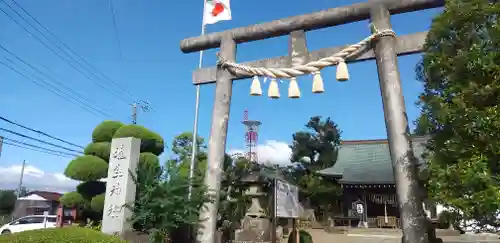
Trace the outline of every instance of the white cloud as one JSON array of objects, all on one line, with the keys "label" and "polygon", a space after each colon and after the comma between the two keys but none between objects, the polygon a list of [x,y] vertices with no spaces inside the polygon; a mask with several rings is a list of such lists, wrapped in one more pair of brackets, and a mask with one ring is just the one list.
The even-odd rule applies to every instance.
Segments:
[{"label": "white cloud", "polygon": [[[45,172],[39,168],[30,165],[26,165],[25,167],[23,179],[23,186],[30,190],[41,190],[59,192],[63,192],[74,191],[76,186],[79,182],[73,180],[68,178],[61,173],[49,173]],[[0,173],[1,177],[0,182],[0,188],[16,189],[18,187],[21,173],[22,165],[12,165],[8,167],[0,167]]]},{"label": "white cloud", "polygon": [[[257,145],[257,151],[260,164],[261,163],[266,163],[282,165],[286,165],[290,164],[291,148],[290,150],[289,145],[285,142],[273,140],[268,140],[263,144]],[[239,149],[231,149],[227,152],[230,154],[244,153],[247,150]]]}]

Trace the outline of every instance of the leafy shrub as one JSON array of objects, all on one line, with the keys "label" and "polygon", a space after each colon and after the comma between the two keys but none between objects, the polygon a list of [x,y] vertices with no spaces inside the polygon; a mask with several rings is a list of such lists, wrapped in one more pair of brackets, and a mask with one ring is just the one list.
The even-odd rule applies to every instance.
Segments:
[{"label": "leafy shrub", "polygon": [[438,216],[438,228],[443,229],[447,229],[451,226],[454,228],[458,229],[459,227],[459,214],[455,212],[451,211],[443,210]]},{"label": "leafy shrub", "polygon": [[17,196],[16,195],[15,191],[11,190],[0,190],[0,215],[9,214],[14,210]]},{"label": "leafy shrub", "polygon": [[126,243],[126,242],[114,236],[107,235],[93,229],[88,228],[72,227],[68,227],[64,228],[58,228],[27,231],[9,235],[0,235],[0,243],[72,243]]},{"label": "leafy shrub", "polygon": [[84,155],[78,157],[70,162],[66,168],[64,174],[68,177],[75,180],[82,181],[89,181],[96,180],[107,177],[108,167],[108,163],[99,157],[91,155]]},{"label": "leafy shrub", "polygon": [[87,145],[84,150],[84,154],[87,155],[93,155],[101,158],[106,161],[109,161],[110,154],[111,144],[110,142],[95,142]]},{"label": "leafy shrub", "polygon": [[82,196],[82,195],[77,192],[68,192],[61,196],[60,200],[61,204],[65,206],[66,207],[71,207],[69,208],[80,206],[82,205],[84,200]]},{"label": "leafy shrub", "polygon": [[89,228],[97,231],[101,231],[102,223],[102,221],[92,221],[91,219],[91,221],[86,224],[88,225],[85,225],[85,228]]},{"label": "leafy shrub", "polygon": [[106,183],[101,181],[86,181],[88,182],[83,182],[78,185],[77,184],[76,191],[79,193],[86,199],[90,199],[100,194],[105,193],[106,189]]},{"label": "leafy shrub", "polygon": [[[152,153],[147,152],[145,153],[141,153],[139,159],[138,169],[144,172],[145,173],[140,173],[137,175],[144,175],[144,174],[156,177],[160,175],[162,173],[162,169],[159,160],[158,156],[157,156]],[[138,177],[139,184],[143,181],[142,177]]]},{"label": "leafy shrub", "polygon": [[[299,230],[299,243],[313,243],[313,241],[312,237],[309,232],[308,232],[304,230]],[[292,232],[288,239],[288,243],[294,243],[293,240],[293,234],[295,234],[296,233],[292,231]]]},{"label": "leafy shrub", "polygon": [[103,212],[104,206],[105,197],[105,193],[98,195],[92,198],[90,206],[92,210],[93,210],[96,212]]},{"label": "leafy shrub", "polygon": [[158,134],[144,127],[139,125],[132,124],[124,126],[117,130],[113,137],[114,138],[121,138],[132,137],[141,139],[141,152],[150,152],[156,155],[160,155],[164,150],[164,141],[162,137]]},{"label": "leafy shrub", "polygon": [[142,164],[147,167],[159,168],[160,167],[159,158],[155,154],[148,152],[143,152],[145,153],[140,153],[139,162],[141,164]]},{"label": "leafy shrub", "polygon": [[101,142],[110,142],[118,129],[125,125],[124,124],[118,121],[104,121],[98,125],[93,131],[92,136],[92,140],[94,143]]},{"label": "leafy shrub", "polygon": [[[166,170],[162,168],[163,173],[157,174],[151,174],[151,171],[145,170],[137,170],[137,178],[133,178],[137,182],[139,177],[141,180],[137,187],[138,194],[134,205],[125,205],[133,211],[131,219],[135,229],[138,231],[148,233],[150,242],[163,242],[167,235],[172,242],[186,242],[190,236],[185,230],[184,226],[197,224],[199,222],[198,217],[198,213],[205,202],[211,201],[211,199],[206,193],[206,188],[201,181],[194,180],[181,176],[177,167],[171,167]],[[187,198],[189,185],[193,185],[193,192],[191,200]],[[179,235],[179,231],[184,232]]]}]

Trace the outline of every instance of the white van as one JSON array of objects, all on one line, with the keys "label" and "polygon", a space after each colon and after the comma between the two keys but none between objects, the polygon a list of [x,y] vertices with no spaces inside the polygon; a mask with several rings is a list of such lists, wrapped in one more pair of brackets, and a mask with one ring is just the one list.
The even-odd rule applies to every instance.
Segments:
[{"label": "white van", "polygon": [[26,216],[13,221],[0,227],[0,234],[8,234],[21,232],[30,230],[34,230],[48,228],[55,228],[56,224],[57,216],[55,215],[32,215],[30,216]]}]

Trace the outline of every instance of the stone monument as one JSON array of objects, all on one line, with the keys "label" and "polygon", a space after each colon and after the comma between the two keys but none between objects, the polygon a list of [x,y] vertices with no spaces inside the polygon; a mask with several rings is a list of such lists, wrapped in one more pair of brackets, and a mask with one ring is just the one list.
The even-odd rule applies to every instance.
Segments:
[{"label": "stone monument", "polygon": [[141,140],[134,138],[117,138],[112,140],[111,147],[111,153],[109,163],[104,206],[101,230],[104,233],[114,235],[122,235],[126,232],[132,230],[132,226],[129,220],[132,214],[131,210],[124,205],[128,204],[131,205],[134,203],[136,194],[136,186],[132,176],[135,175],[136,170],[139,159]]}]

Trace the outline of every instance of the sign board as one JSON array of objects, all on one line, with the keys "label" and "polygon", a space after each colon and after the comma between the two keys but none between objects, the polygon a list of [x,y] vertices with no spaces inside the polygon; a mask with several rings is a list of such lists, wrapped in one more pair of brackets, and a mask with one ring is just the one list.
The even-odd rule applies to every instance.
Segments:
[{"label": "sign board", "polygon": [[359,216],[363,215],[364,211],[364,202],[360,200],[358,200],[351,203],[352,211],[352,216]]},{"label": "sign board", "polygon": [[363,205],[362,203],[358,203],[357,205],[356,203],[356,210],[359,215],[362,215],[363,213]]},{"label": "sign board", "polygon": [[302,213],[302,207],[299,202],[298,187],[285,182],[281,180],[275,180],[275,212],[276,217],[281,218],[299,218]]},{"label": "sign board", "polygon": [[117,235],[123,234],[127,231],[132,229],[129,219],[132,214],[129,208],[125,207],[126,204],[133,204],[135,199],[136,190],[136,186],[130,173],[135,173],[139,158],[141,140],[134,138],[114,138],[111,144],[111,153],[109,162],[108,175],[106,181],[106,191],[101,231],[106,234]]}]

